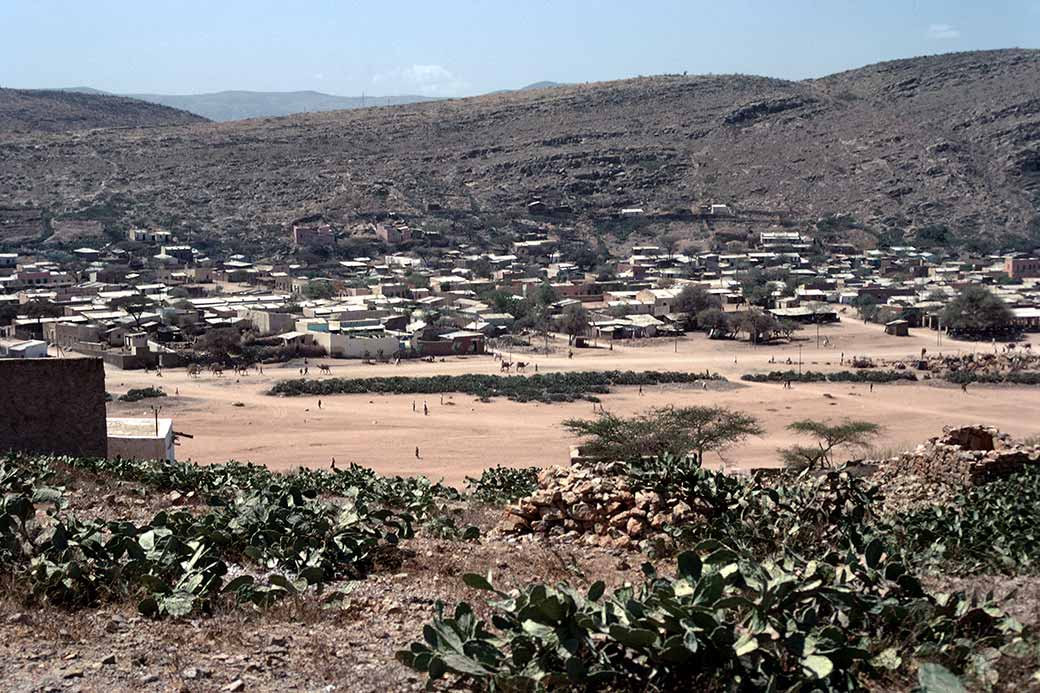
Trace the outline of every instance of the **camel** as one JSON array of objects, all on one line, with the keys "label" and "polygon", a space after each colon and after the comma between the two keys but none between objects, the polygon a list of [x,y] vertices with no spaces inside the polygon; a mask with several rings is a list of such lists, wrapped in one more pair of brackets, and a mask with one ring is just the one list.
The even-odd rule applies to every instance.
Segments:
[{"label": "camel", "polygon": [[200,376],[201,370],[200,366],[197,364],[190,364],[187,368],[187,373],[190,378],[196,379]]},{"label": "camel", "polygon": [[320,374],[325,375],[331,375],[331,371],[330,366],[323,364],[319,364],[318,367]]},{"label": "camel", "polygon": [[209,367],[210,372],[214,375],[218,377],[223,377],[223,366],[219,364],[211,364]]},{"label": "camel", "polygon": [[502,360],[500,367],[500,371],[504,371],[508,373],[512,367],[513,364],[511,362]]},{"label": "camel", "polygon": [[525,371],[527,364],[527,363],[522,361],[518,361],[516,364],[516,369],[518,373],[523,372]]}]

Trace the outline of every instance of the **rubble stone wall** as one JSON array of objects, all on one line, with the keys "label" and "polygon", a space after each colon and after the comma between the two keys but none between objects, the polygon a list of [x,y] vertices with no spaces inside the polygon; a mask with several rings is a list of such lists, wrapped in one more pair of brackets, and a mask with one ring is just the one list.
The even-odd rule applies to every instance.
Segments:
[{"label": "rubble stone wall", "polygon": [[101,359],[81,358],[62,359],[0,359],[0,452],[11,450],[95,457],[107,457],[107,434],[104,367]]}]

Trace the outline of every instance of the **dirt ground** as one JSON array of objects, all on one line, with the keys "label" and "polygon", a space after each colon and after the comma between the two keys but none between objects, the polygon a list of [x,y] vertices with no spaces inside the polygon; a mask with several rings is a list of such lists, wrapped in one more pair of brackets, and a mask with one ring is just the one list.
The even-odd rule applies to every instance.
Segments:
[{"label": "dirt ground", "polygon": [[[592,416],[591,403],[556,404],[520,403],[499,399],[487,404],[460,393],[428,396],[429,416],[423,416],[423,399],[397,395],[340,395],[318,398],[269,396],[264,393],[278,380],[299,377],[303,361],[264,367],[264,375],[189,378],[185,369],[167,370],[160,379],[155,373],[107,369],[107,391],[117,395],[133,387],[162,386],[170,397],[131,404],[114,402],[109,405],[110,416],[152,416],[151,404],[162,406],[160,416],[173,418],[175,430],[195,437],[178,439],[177,457],[207,463],[236,459],[253,461],[277,469],[356,462],[387,474],[424,474],[456,484],[492,465],[522,466],[564,464],[576,439],[559,425],[567,418]],[[724,464],[733,468],[778,465],[776,449],[795,441],[784,427],[796,419],[855,417],[884,425],[882,449],[905,449],[941,432],[942,426],[979,422],[994,425],[1018,437],[1040,433],[1040,391],[1033,387],[971,385],[964,394],[958,386],[932,381],[869,386],[830,383],[783,385],[742,383],[741,374],[797,367],[800,351],[803,370],[843,370],[842,354],[907,359],[927,348],[931,354],[993,350],[993,345],[943,339],[938,347],[934,331],[912,329],[910,337],[890,337],[879,327],[848,318],[835,325],[821,327],[819,348],[814,326],[797,333],[794,343],[754,348],[743,342],[709,340],[702,335],[588,349],[577,349],[569,360],[565,338],[556,339],[550,355],[522,355],[542,372],[573,370],[667,370],[719,372],[731,381],[730,386],[671,386],[620,389],[602,398],[606,410],[624,415],[661,405],[720,404],[758,416],[768,433],[728,452]],[[369,365],[349,360],[310,360],[308,377],[318,378],[317,363],[328,363],[335,377],[497,373],[500,365],[489,356],[454,357],[443,361]]]}]

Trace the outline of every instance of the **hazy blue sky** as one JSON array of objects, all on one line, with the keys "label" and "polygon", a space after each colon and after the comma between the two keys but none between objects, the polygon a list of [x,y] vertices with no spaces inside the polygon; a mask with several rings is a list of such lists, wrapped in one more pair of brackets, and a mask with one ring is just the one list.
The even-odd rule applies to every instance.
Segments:
[{"label": "hazy blue sky", "polygon": [[0,87],[38,88],[85,85],[116,92],[189,93],[229,89],[284,90],[310,89],[346,95],[419,93],[434,96],[468,95],[545,80],[568,82],[603,80],[667,72],[760,74],[788,78],[818,76],[887,59],[973,49],[1040,46],[1040,0],[941,1],[935,0],[604,0],[599,2],[571,0],[405,0],[374,2],[283,0],[0,0]]}]

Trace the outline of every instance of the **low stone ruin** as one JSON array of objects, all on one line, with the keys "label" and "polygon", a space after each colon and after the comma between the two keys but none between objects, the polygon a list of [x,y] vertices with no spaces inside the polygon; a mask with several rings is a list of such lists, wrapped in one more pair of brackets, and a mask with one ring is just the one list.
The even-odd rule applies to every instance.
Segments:
[{"label": "low stone ruin", "polygon": [[704,517],[707,509],[697,509],[678,499],[665,499],[653,491],[633,491],[622,471],[622,465],[615,463],[597,463],[580,460],[568,468],[546,468],[539,473],[539,488],[530,496],[509,507],[500,528],[504,532],[522,534],[532,533],[579,539],[585,544],[614,548],[630,548],[644,540],[669,542],[662,530],[669,525],[687,523]]},{"label": "low stone ruin", "polygon": [[872,462],[879,469],[872,478],[881,488],[886,497],[886,505],[891,509],[944,502],[966,487],[983,484],[1023,470],[1024,466],[1040,463],[1040,446],[1017,443],[1007,434],[991,426],[977,425],[958,427],[945,427],[942,435],[934,438],[896,457]]},{"label": "low stone ruin", "polygon": [[[528,534],[566,538],[592,546],[622,549],[648,543],[671,543],[665,530],[666,526],[710,521],[711,511],[674,498],[663,498],[656,492],[633,489],[620,463],[597,462],[581,456],[580,451],[572,451],[572,465],[566,468],[552,467],[539,472],[537,491],[509,507],[499,529],[508,534]],[[1008,435],[991,426],[945,427],[943,434],[891,459],[863,461],[849,467],[850,472],[869,477],[882,491],[887,512],[923,505],[947,502],[966,487],[981,484],[1021,471],[1027,465],[1040,463],[1040,446],[1017,443]]]}]

